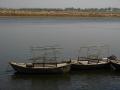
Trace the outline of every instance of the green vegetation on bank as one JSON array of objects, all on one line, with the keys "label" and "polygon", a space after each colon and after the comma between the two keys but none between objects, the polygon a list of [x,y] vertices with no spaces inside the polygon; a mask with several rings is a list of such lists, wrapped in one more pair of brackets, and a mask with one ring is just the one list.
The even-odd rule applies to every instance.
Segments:
[{"label": "green vegetation on bank", "polygon": [[59,8],[22,8],[18,9],[8,8],[0,8],[0,16],[76,16],[80,17],[78,16],[83,17],[120,17],[120,8],[112,8],[108,7],[110,8],[87,8],[83,9],[79,8],[67,8],[63,9]]}]

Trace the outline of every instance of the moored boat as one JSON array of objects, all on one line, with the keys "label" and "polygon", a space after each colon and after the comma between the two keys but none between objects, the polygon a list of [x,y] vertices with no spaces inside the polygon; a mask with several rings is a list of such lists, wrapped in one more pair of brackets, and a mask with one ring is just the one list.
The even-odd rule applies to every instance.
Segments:
[{"label": "moored boat", "polygon": [[113,70],[120,71],[120,60],[114,55],[109,56],[108,58],[110,65],[111,69]]},{"label": "moored boat", "polygon": [[65,73],[70,71],[70,64],[66,63],[44,63],[46,64],[40,63],[22,63],[10,62],[10,64],[16,72],[21,73]]},{"label": "moored boat", "polygon": [[16,72],[21,73],[45,73],[43,74],[48,73],[64,73],[69,72],[71,67],[70,68],[70,64],[69,62],[61,61],[58,62],[57,60],[59,57],[57,55],[58,48],[59,49],[61,48],[52,47],[48,47],[49,46],[45,47],[32,47],[32,51],[41,51],[42,49],[42,57],[41,55],[39,56],[35,56],[29,60],[32,60],[32,62],[26,63],[21,63],[11,62],[9,63],[13,68]]},{"label": "moored boat", "polygon": [[[93,70],[104,69],[108,69],[109,67],[109,61],[107,59],[103,59],[100,54],[101,54],[101,48],[96,46],[89,46],[85,47],[81,47],[80,50],[82,50],[82,48],[86,49],[87,53],[86,51],[86,57],[80,57],[79,55],[77,59],[72,61],[71,68],[73,70]],[[92,49],[94,49],[94,53],[93,50]],[[103,45],[102,48],[104,47]]]},{"label": "moored boat", "polygon": [[120,71],[120,61],[110,61],[110,66],[113,70]]},{"label": "moored boat", "polygon": [[[71,66],[72,69],[75,70],[93,70],[104,69],[108,69],[109,67],[109,62],[108,62],[101,60],[95,60],[89,59],[91,60],[86,59],[88,60],[78,60],[80,61],[76,60],[78,61],[72,63]],[[97,61],[97,62],[96,63],[96,61]]]}]

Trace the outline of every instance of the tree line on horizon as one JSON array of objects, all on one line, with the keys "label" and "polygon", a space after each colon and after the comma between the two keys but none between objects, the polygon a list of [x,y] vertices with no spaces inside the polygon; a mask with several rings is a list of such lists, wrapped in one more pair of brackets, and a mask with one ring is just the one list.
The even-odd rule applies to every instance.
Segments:
[{"label": "tree line on horizon", "polygon": [[85,9],[80,8],[76,8],[70,7],[72,8],[63,8],[65,9],[59,8],[21,8],[17,9],[11,8],[0,8],[0,16],[68,16],[83,17],[120,17],[120,8],[109,8],[111,7],[107,8],[83,8]]},{"label": "tree line on horizon", "polygon": [[68,8],[63,8],[65,9],[59,8],[21,8],[17,9],[13,8],[0,8],[0,11],[18,11],[16,10],[21,11],[32,11],[36,12],[43,11],[75,11],[88,12],[92,12],[90,11],[95,12],[120,12],[120,8],[110,8],[112,7],[104,8],[75,8],[72,7]]}]

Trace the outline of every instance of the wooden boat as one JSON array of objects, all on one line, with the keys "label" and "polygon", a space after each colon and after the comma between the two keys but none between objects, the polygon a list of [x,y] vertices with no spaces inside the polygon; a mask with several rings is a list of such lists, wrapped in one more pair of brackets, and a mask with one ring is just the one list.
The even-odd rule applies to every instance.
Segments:
[{"label": "wooden boat", "polygon": [[[89,46],[85,47],[81,47],[80,50],[82,50],[82,48],[87,49],[86,51],[87,51],[86,55],[87,53],[86,57],[80,57],[79,55],[77,59],[72,61],[71,68],[73,70],[93,70],[104,69],[108,69],[109,67],[109,63],[107,59],[102,59],[104,58],[100,57],[100,52],[101,54],[100,50],[101,51],[99,47],[99,50],[97,46]],[[96,50],[94,54],[93,50],[91,49],[93,49]],[[90,53],[91,50],[93,51],[91,52]],[[104,47],[103,45],[102,48]]]},{"label": "wooden boat", "polygon": [[108,69],[109,67],[109,62],[108,62],[101,60],[97,59],[99,60],[95,60],[89,59],[91,60],[86,59],[88,60],[84,60],[74,61],[71,65],[71,69],[76,70],[93,70],[104,69]]},{"label": "wooden boat", "polygon": [[41,63],[22,63],[10,62],[10,64],[16,72],[21,73],[65,73],[70,71],[70,64],[68,63],[43,63],[45,64]]},{"label": "wooden boat", "polygon": [[[33,61],[29,63],[21,63],[11,62],[9,63],[13,68],[16,72],[21,73],[64,73],[69,72],[71,67],[70,68],[70,63],[66,62],[58,62],[57,59],[58,58],[56,52],[57,52],[56,50],[60,48],[52,47],[48,47],[49,46],[45,47],[35,47],[33,48],[32,46],[32,51],[41,51],[42,49],[42,56],[35,56],[31,59],[29,59]],[[50,55],[49,57],[48,55],[49,53]],[[52,54],[55,56],[51,56]]]},{"label": "wooden boat", "polygon": [[115,70],[119,70],[120,72],[120,59],[119,61],[115,55],[112,55],[109,57],[108,58],[110,65],[111,69]]},{"label": "wooden boat", "polygon": [[120,61],[112,61],[111,59],[110,64],[110,66],[112,70],[114,70],[118,71],[119,70],[120,72]]}]

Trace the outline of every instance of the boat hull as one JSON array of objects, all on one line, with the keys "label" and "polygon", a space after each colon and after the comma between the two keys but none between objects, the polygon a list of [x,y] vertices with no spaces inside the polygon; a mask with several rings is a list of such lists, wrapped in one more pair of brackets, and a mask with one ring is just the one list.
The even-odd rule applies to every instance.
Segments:
[{"label": "boat hull", "polygon": [[65,66],[60,67],[48,68],[42,67],[44,68],[38,68],[28,67],[24,67],[17,65],[13,63],[10,63],[10,64],[17,73],[32,73],[30,74],[35,73],[44,73],[42,74],[47,73],[65,73],[69,72],[71,67],[70,66],[69,64]]},{"label": "boat hull", "polygon": [[110,65],[111,69],[113,70],[120,71],[120,63],[116,62],[112,62],[111,60]]},{"label": "boat hull", "polygon": [[103,64],[90,64],[86,65],[80,64],[72,64],[71,67],[72,70],[97,70],[104,69],[102,70],[106,69],[109,69],[110,65],[109,67],[109,63],[105,63]]}]

